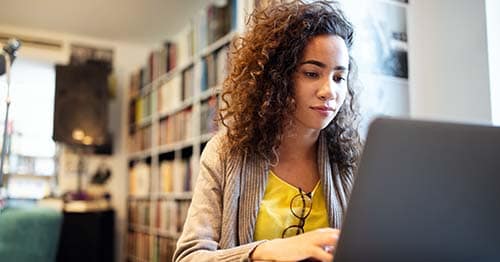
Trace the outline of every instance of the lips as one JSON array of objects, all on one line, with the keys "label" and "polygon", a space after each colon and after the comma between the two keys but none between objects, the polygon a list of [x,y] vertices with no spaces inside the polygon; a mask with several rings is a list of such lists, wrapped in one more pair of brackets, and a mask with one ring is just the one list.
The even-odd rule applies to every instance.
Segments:
[{"label": "lips", "polygon": [[333,107],[326,106],[322,105],[323,106],[311,106],[310,108],[320,115],[322,117],[326,118],[331,116],[335,111]]},{"label": "lips", "polygon": [[330,111],[333,112],[335,111],[335,109],[331,107],[327,106],[311,106],[310,108],[314,110],[326,112]]}]

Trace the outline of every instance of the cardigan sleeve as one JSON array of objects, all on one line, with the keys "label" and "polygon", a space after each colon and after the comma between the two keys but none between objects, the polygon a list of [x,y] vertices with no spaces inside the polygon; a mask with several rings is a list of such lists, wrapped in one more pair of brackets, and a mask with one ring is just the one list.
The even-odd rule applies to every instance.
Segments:
[{"label": "cardigan sleeve", "polygon": [[[226,166],[219,153],[220,143],[221,137],[217,136],[209,141],[202,154],[200,161],[200,170],[193,193],[193,197],[184,226],[183,231],[178,241],[174,255],[173,261],[180,262],[197,261],[246,261],[249,255],[260,242],[255,242],[225,249],[221,249],[219,244],[221,237],[224,189],[224,166]],[[232,232],[236,235],[239,232]]]}]

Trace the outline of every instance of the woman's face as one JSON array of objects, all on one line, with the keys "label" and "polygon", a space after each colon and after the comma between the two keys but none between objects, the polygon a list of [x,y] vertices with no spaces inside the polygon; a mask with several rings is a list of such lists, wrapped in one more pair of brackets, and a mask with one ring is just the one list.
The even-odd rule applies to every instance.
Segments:
[{"label": "woman's face", "polygon": [[303,58],[299,63],[293,77],[295,89],[295,95],[296,109],[294,113],[294,122],[297,127],[320,130],[326,127],[335,117],[344,102],[347,92],[347,81],[349,61],[348,49],[343,39],[335,35],[320,35],[312,38],[306,46],[304,52]]}]

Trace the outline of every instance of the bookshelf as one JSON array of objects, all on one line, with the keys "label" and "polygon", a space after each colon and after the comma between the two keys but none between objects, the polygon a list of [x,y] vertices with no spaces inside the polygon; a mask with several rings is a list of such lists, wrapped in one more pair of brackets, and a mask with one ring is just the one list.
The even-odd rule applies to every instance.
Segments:
[{"label": "bookshelf", "polygon": [[192,195],[192,190],[199,168],[199,158],[205,145],[218,128],[214,121],[219,100],[218,96],[225,73],[228,45],[237,34],[248,0],[228,0],[210,4],[193,18],[191,23],[172,40],[165,43],[157,50],[153,50],[147,58],[146,65],[131,75],[128,100],[128,176],[126,261],[170,261],[183,225]]}]

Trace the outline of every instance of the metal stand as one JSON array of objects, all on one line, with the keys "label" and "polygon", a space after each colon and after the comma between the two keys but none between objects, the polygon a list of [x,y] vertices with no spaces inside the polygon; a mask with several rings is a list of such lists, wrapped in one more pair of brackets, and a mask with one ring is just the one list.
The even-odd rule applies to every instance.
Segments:
[{"label": "metal stand", "polygon": [[[0,188],[3,187],[4,167],[4,160],[6,156],[7,152],[7,148],[8,142],[7,144],[8,134],[7,130],[8,126],[8,121],[10,105],[10,99],[9,94],[7,94],[6,103],[6,110],[4,124],[3,134],[2,149],[0,159]],[[7,84],[7,93],[9,93],[9,85],[11,84]]]},{"label": "metal stand", "polygon": [[79,150],[78,155],[77,174],[78,178],[77,179],[77,191],[78,195],[82,195],[83,193],[82,187],[83,189],[82,182],[85,169],[85,165],[83,157],[83,153]]},{"label": "metal stand", "polygon": [[[0,157],[0,212],[5,205],[6,205],[5,201],[7,193],[6,189],[4,186],[4,162],[7,152],[7,144],[8,132],[7,130],[8,126],[9,110],[11,101],[10,98],[10,68],[16,56],[16,52],[22,44],[16,39],[10,39],[0,52],[0,59],[3,57],[5,60],[5,71],[7,86],[6,101],[6,108],[3,133],[2,149]],[[0,76],[3,72],[3,68],[0,68]]]},{"label": "metal stand", "polygon": [[86,172],[86,162],[85,158],[88,154],[89,153],[89,149],[84,146],[77,146],[79,145],[73,147],[75,151],[78,156],[77,169],[77,187],[76,194],[74,194],[74,200],[84,200],[88,197],[83,189],[83,178]]},{"label": "metal stand", "polygon": [[5,54],[5,63],[7,88],[6,101],[5,99],[6,104],[6,108],[3,133],[2,149],[0,157],[0,208],[5,205],[4,200],[6,194],[6,190],[4,189],[4,185],[3,181],[4,177],[4,162],[6,155],[8,142],[7,144],[8,131],[7,133],[9,112],[11,100],[10,99],[10,72],[11,60],[9,56]]}]

